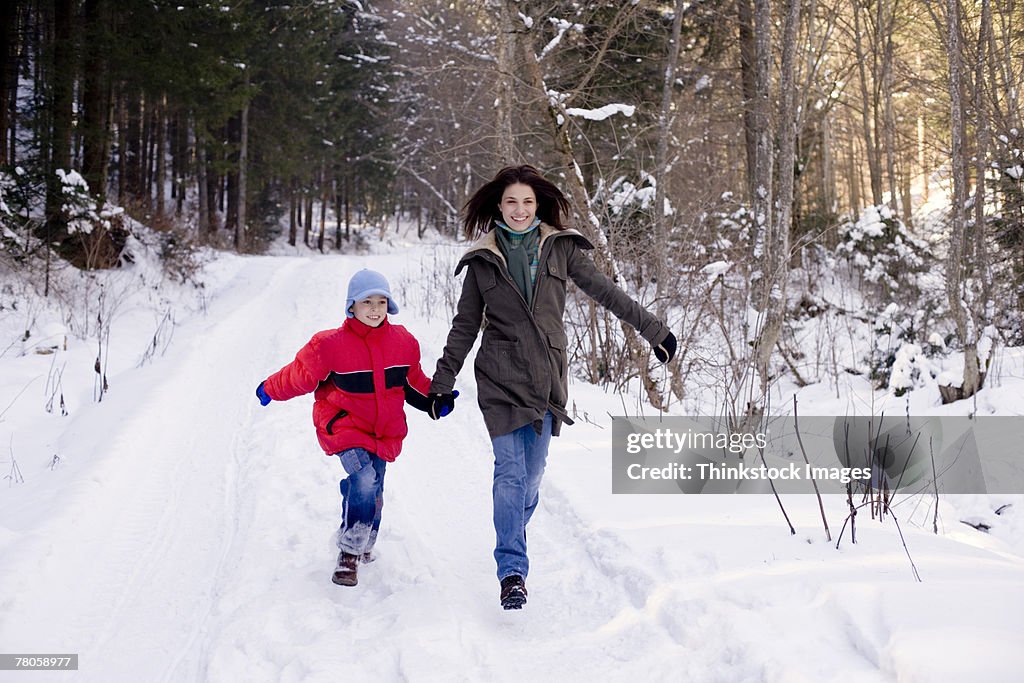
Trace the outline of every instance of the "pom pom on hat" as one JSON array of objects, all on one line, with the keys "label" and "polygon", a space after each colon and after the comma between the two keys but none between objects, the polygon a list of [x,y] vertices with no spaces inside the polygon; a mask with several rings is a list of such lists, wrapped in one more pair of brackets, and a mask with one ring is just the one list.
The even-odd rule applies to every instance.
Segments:
[{"label": "pom pom on hat", "polygon": [[387,312],[391,315],[397,314],[399,310],[391,294],[387,280],[381,273],[364,268],[353,275],[349,282],[347,299],[345,310],[347,317],[355,317],[351,310],[354,303],[373,295],[385,296],[388,300]]}]

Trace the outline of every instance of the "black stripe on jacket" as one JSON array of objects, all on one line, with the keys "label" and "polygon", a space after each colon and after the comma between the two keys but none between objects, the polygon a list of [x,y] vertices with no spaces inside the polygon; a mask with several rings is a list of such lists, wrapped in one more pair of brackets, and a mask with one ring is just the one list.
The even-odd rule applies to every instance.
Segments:
[{"label": "black stripe on jacket", "polygon": [[[403,387],[405,400],[409,405],[418,410],[429,413],[431,406],[431,401],[429,397],[414,389],[408,382],[408,376],[409,366],[393,366],[385,369],[385,388]],[[331,372],[328,379],[336,388],[349,393],[362,394],[371,394],[375,392],[372,371],[367,370],[348,373]],[[331,433],[330,427],[340,417],[345,416],[340,414],[332,419],[327,431]]]},{"label": "black stripe on jacket", "polygon": [[[331,372],[328,378],[338,389],[351,393],[374,393],[373,371],[368,370],[345,373]],[[393,388],[407,386],[407,380],[409,365],[387,367],[385,371],[385,388]]]}]

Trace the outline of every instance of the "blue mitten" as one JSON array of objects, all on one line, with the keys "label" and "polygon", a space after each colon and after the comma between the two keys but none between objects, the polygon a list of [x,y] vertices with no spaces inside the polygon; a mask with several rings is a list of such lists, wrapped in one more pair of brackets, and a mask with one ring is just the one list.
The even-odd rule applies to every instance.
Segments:
[{"label": "blue mitten", "polygon": [[256,391],[256,394],[259,399],[262,406],[268,405],[272,400],[270,396],[266,392],[264,386],[264,382],[261,382]]},{"label": "blue mitten", "polygon": [[431,394],[429,414],[432,419],[437,420],[448,415],[454,410],[455,404],[455,400],[459,395],[459,391],[455,390],[451,393],[439,393]]}]

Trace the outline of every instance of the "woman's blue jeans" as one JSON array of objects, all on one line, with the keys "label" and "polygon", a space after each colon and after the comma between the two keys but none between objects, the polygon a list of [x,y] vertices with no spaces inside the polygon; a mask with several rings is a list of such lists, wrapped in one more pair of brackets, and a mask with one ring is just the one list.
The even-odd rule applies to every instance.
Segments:
[{"label": "woman's blue jeans", "polygon": [[532,424],[526,425],[512,432],[492,439],[494,456],[493,497],[493,517],[496,534],[496,545],[494,553],[499,580],[514,574],[526,577],[529,569],[529,561],[527,555],[526,528],[539,502],[539,490],[545,467],[547,454],[551,438],[552,416],[550,412],[544,416],[542,434],[537,434]]},{"label": "woman's blue jeans", "polygon": [[361,448],[352,448],[337,454],[349,476],[340,482],[340,490],[342,497],[342,520],[337,539],[338,548],[349,554],[361,555],[371,550],[375,543],[381,520],[383,505],[384,479],[387,462]]}]

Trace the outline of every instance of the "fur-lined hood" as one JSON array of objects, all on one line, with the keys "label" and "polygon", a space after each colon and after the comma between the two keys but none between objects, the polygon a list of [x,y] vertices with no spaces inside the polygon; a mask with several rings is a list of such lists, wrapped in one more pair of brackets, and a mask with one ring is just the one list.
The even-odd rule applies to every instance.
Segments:
[{"label": "fur-lined hood", "polygon": [[[463,252],[454,274],[458,275],[472,257],[482,255],[486,253],[495,255],[501,264],[505,265],[505,258],[498,247],[495,232],[496,228],[481,236]],[[546,241],[552,238],[566,237],[573,239],[581,249],[594,249],[593,244],[581,233],[575,229],[569,228],[558,230],[545,223],[541,223],[538,227],[540,234],[539,251],[543,253],[543,248]]]}]

